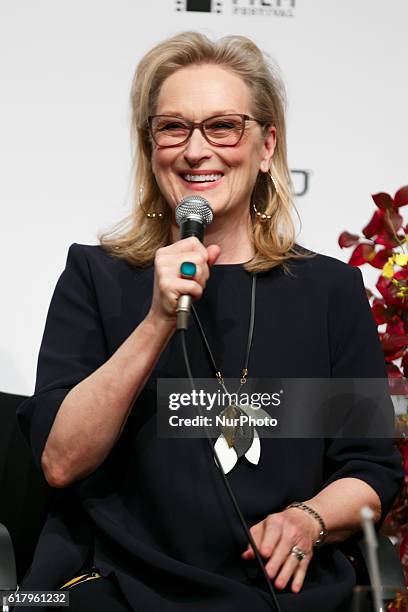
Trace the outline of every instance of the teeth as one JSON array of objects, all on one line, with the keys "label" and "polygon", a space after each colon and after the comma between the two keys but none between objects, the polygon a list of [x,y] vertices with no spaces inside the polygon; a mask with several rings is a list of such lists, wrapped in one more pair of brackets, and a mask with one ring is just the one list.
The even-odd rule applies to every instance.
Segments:
[{"label": "teeth", "polygon": [[210,182],[215,181],[219,179],[224,175],[220,174],[212,174],[200,175],[184,174],[183,177],[186,180],[192,182]]}]

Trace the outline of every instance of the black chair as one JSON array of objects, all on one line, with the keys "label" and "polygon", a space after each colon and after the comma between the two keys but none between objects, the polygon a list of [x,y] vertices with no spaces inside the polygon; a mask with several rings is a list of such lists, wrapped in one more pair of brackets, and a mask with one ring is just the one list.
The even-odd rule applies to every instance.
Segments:
[{"label": "black chair", "polygon": [[46,518],[51,497],[53,492],[36,466],[30,448],[21,432],[16,419],[16,408],[27,398],[19,395],[0,393],[0,535],[0,590],[12,588],[13,584],[20,582],[31,564],[38,537]]},{"label": "black chair", "polygon": [[[0,393],[0,412],[1,416],[0,441],[0,591],[15,590],[30,566],[38,538],[45,521],[53,490],[47,483],[35,464],[31,451],[19,428],[16,417],[16,408],[26,398],[19,395]],[[387,536],[379,536],[379,559],[382,584],[404,588],[404,577],[400,561],[393,545]],[[346,542],[343,548],[345,553],[354,557],[358,584],[369,584],[366,560],[366,551],[361,534]]]}]

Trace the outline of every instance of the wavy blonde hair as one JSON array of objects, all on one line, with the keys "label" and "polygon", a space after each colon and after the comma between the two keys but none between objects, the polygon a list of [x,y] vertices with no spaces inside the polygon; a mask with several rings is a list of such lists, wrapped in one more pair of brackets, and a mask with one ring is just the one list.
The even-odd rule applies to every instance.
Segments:
[{"label": "wavy blonde hair", "polygon": [[[290,258],[306,257],[305,250],[296,248],[295,239],[295,228],[292,217],[293,202],[291,177],[287,161],[285,115],[286,98],[284,87],[277,71],[253,42],[244,36],[226,36],[215,42],[198,32],[183,32],[158,44],[145,55],[138,65],[133,79],[130,98],[131,110],[133,209],[131,213],[107,232],[99,234],[100,244],[106,251],[139,267],[146,267],[152,263],[157,249],[171,243],[171,210],[160,191],[153,174],[151,164],[152,144],[147,125],[148,116],[155,113],[160,90],[164,80],[181,68],[201,64],[214,64],[229,70],[239,77],[250,89],[254,115],[259,122],[276,127],[276,146],[272,161],[271,171],[276,181],[278,192],[267,174],[260,171],[251,197],[258,211],[271,215],[271,220],[263,223],[258,221],[251,205],[255,256],[244,268],[250,272],[263,272],[285,262]],[[139,187],[143,185],[143,210],[139,203]],[[156,219],[147,218],[144,211],[156,212]],[[158,213],[162,214],[162,218],[157,218]]]}]

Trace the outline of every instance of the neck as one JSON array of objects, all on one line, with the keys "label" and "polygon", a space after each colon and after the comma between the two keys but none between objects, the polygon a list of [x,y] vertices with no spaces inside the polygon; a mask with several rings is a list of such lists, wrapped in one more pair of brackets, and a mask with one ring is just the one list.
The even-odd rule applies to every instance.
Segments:
[{"label": "neck", "polygon": [[[221,252],[215,264],[227,264],[244,263],[250,260],[254,256],[253,233],[250,215],[226,219],[222,217],[214,220],[206,229],[204,240],[204,245],[208,246],[215,243],[221,247]],[[173,225],[172,230],[172,242],[179,240],[179,229],[177,225]]]}]

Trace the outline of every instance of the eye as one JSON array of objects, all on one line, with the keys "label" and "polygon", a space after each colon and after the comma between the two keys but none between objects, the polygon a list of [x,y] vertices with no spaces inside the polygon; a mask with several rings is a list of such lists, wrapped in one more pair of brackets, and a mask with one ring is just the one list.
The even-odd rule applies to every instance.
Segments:
[{"label": "eye", "polygon": [[178,121],[172,121],[169,121],[159,124],[156,128],[157,131],[164,131],[183,130],[187,130],[188,126],[182,122]]},{"label": "eye", "polygon": [[237,125],[236,122],[232,121],[220,120],[215,120],[217,121],[212,121],[207,124],[207,129],[236,129]]}]

